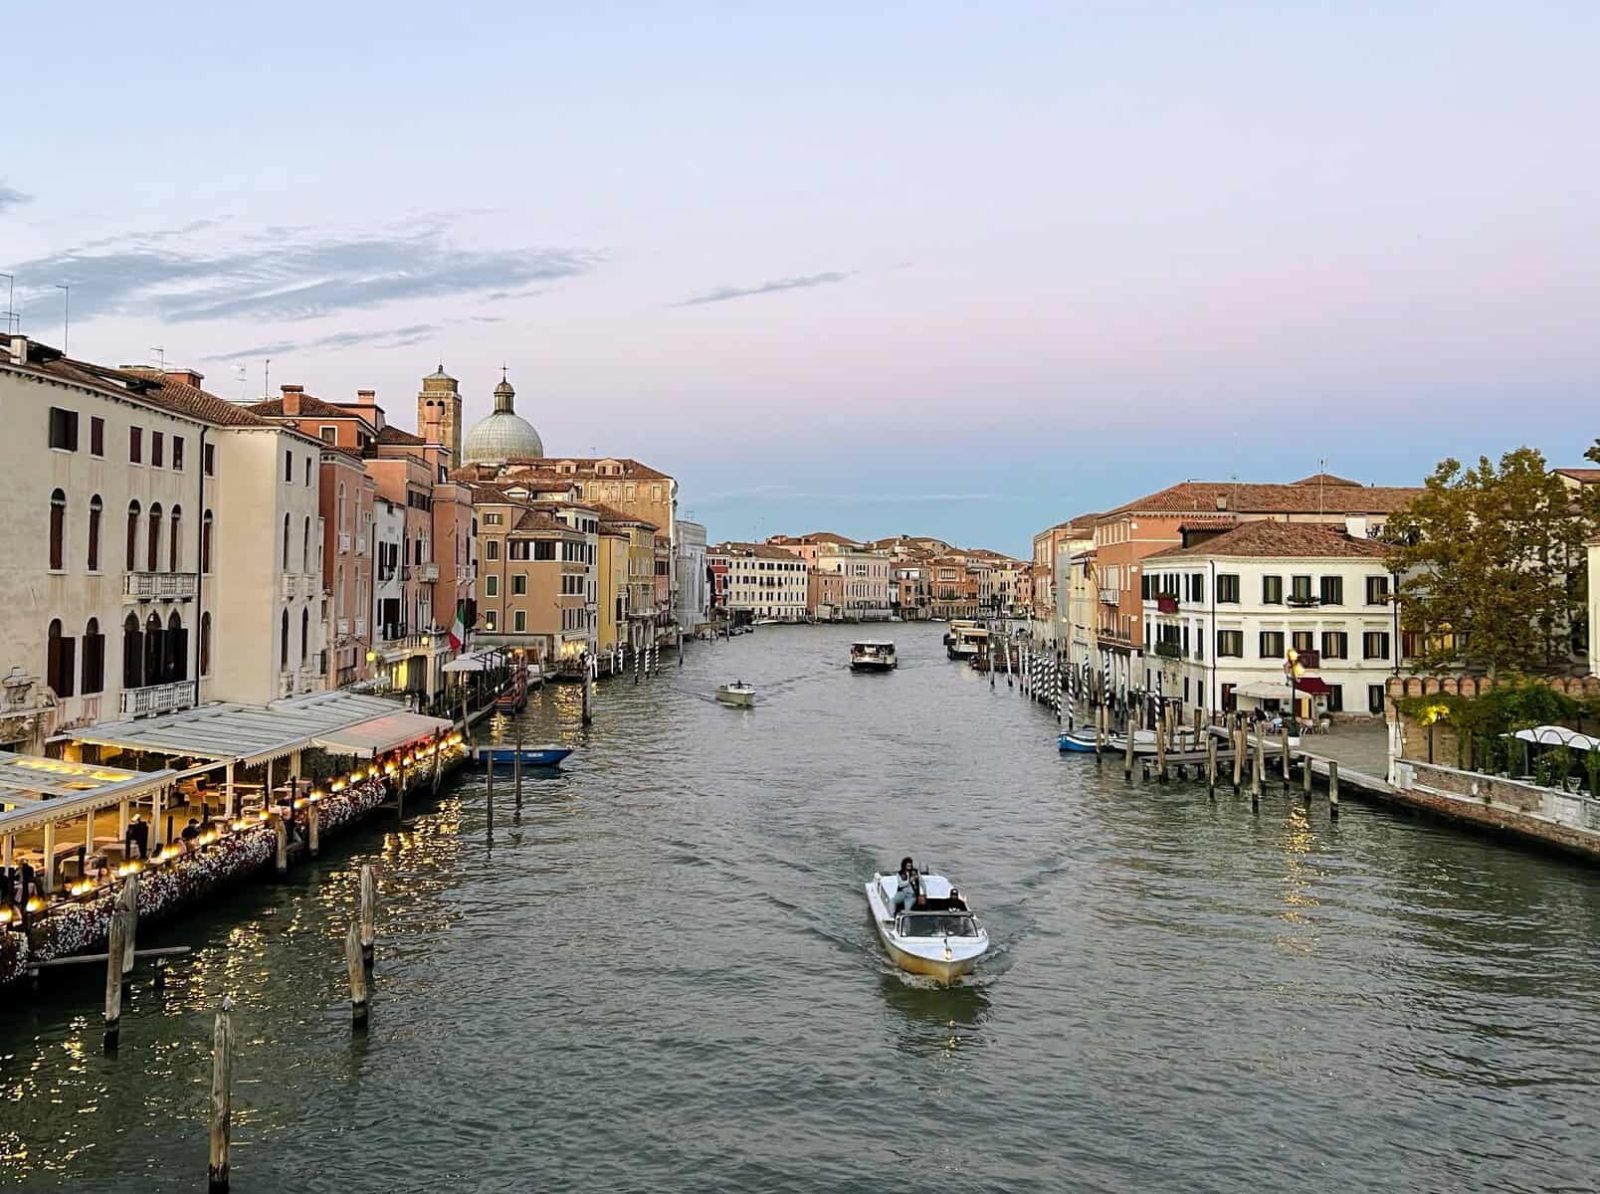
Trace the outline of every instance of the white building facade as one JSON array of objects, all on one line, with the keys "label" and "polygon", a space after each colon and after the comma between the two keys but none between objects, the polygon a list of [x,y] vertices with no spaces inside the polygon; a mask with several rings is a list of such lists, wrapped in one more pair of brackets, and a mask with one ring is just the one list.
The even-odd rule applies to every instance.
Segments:
[{"label": "white building facade", "polygon": [[719,554],[727,558],[727,608],[735,615],[743,614],[751,620],[768,619],[787,622],[800,622],[806,619],[809,566],[806,561],[782,549],[762,544],[726,544],[719,547]]},{"label": "white building facade", "polygon": [[676,619],[678,626],[687,634],[709,619],[710,595],[707,573],[707,535],[705,526],[696,522],[680,519],[676,523],[676,541],[673,548],[677,606]]},{"label": "white building facade", "polygon": [[[67,359],[49,347],[16,335],[0,341],[0,405],[12,429],[0,451],[9,483],[0,499],[12,548],[0,582],[0,673],[11,673],[0,715],[0,745],[38,752],[51,735],[97,722],[172,711],[212,699],[262,703],[285,693],[321,687],[321,537],[317,505],[317,442],[266,422],[200,389],[201,375],[181,370],[113,369]],[[292,530],[289,566],[284,565],[278,537],[285,518]],[[291,636],[280,667],[283,617]]]},{"label": "white building facade", "polygon": [[1144,691],[1161,696],[1186,718],[1195,707],[1207,715],[1254,708],[1286,709],[1291,693],[1286,666],[1292,652],[1302,669],[1295,694],[1297,716],[1383,716],[1385,681],[1399,669],[1401,646],[1393,579],[1385,566],[1382,544],[1324,525],[1254,521],[1204,540],[1154,553],[1144,561],[1142,588],[1145,640]]}]

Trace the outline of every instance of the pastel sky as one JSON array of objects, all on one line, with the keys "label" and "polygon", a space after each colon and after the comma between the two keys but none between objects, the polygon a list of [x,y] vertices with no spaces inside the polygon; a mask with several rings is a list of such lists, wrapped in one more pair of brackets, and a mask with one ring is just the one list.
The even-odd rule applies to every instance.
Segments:
[{"label": "pastel sky", "polygon": [[336,399],[373,386],[398,422],[412,426],[418,378],[441,361],[464,382],[469,420],[486,412],[503,361],[550,453],[632,454],[680,477],[683,507],[721,539],[824,528],[862,535],[926,533],[1022,553],[1036,528],[1189,477],[1284,480],[1328,466],[1365,482],[1412,482],[1438,459],[1532,443],[1571,463],[1594,437],[1600,354],[1600,159],[1593,150],[1600,99],[1600,3],[1088,0],[1041,3],[437,3],[115,4],[20,1],[4,14],[6,116],[0,136],[0,268],[16,274],[23,331],[59,343],[62,291],[71,285],[71,352],[98,361],[192,364],[230,398],[289,381]]}]

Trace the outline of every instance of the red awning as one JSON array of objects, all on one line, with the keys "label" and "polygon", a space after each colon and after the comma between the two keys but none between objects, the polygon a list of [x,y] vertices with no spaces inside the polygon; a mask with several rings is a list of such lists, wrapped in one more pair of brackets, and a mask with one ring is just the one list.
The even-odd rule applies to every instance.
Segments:
[{"label": "red awning", "polygon": [[1329,685],[1319,678],[1306,676],[1294,679],[1293,684],[1296,691],[1313,696],[1327,695],[1331,690]]}]

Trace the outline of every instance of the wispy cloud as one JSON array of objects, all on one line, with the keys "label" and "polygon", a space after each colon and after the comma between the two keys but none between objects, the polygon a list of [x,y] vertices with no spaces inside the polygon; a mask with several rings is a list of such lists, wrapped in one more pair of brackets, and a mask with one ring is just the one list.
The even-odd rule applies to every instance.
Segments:
[{"label": "wispy cloud", "polygon": [[0,213],[10,208],[31,202],[32,196],[0,183]]},{"label": "wispy cloud", "polygon": [[811,492],[799,490],[790,485],[754,485],[696,496],[696,504],[716,507],[741,504],[752,500],[841,506],[1005,501],[1014,499],[1008,495],[991,493],[919,492],[900,493],[894,492],[862,493],[840,492]]},{"label": "wispy cloud", "polygon": [[840,272],[835,271],[768,281],[752,287],[724,287],[695,296],[674,305],[679,306],[689,306],[723,302],[742,298],[808,288],[842,282],[853,276],[855,271]]},{"label": "wispy cloud", "polygon": [[307,341],[280,341],[216,355],[206,358],[211,361],[230,361],[284,355],[292,352],[334,348],[370,347],[384,349],[407,347],[422,343],[434,337],[440,329],[440,324],[423,323],[396,328],[368,331],[346,331]]},{"label": "wispy cloud", "polygon": [[581,249],[551,247],[480,250],[459,248],[447,242],[442,221],[430,220],[375,235],[342,236],[300,228],[275,228],[276,236],[253,234],[230,237],[229,247],[211,250],[193,243],[214,226],[208,221],[107,241],[97,241],[10,267],[19,277],[63,279],[72,283],[75,315],[150,313],[173,323],[241,318],[295,321],[374,307],[398,300],[504,292],[585,273],[597,265],[599,254]]}]

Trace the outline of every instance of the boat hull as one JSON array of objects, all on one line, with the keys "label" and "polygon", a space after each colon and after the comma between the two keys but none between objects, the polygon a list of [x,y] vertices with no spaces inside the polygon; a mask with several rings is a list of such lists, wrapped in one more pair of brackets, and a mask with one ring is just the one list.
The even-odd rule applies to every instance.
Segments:
[{"label": "boat hull", "polygon": [[[557,767],[573,753],[572,749],[556,747],[525,748],[520,751],[521,761],[524,766],[541,767]],[[479,747],[476,757],[480,763],[498,766],[514,765],[519,753],[515,747]]]},{"label": "boat hull", "polygon": [[942,984],[948,984],[973,972],[976,965],[987,953],[989,943],[986,934],[979,939],[955,937],[956,947],[949,946],[952,939],[919,938],[909,939],[927,943],[919,950],[911,947],[893,933],[894,918],[885,901],[876,876],[866,887],[867,902],[875,929],[889,959],[903,971],[932,979]]},{"label": "boat hull", "polygon": [[887,672],[895,669],[897,665],[895,661],[853,660],[850,664],[851,670],[857,672]]},{"label": "boat hull", "polygon": [[729,707],[740,708],[753,708],[754,700],[753,694],[717,692],[717,701]]},{"label": "boat hull", "polygon": [[1096,746],[1092,739],[1087,741],[1072,734],[1063,733],[1058,736],[1058,749],[1063,753],[1096,753]]}]

